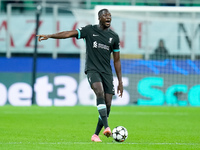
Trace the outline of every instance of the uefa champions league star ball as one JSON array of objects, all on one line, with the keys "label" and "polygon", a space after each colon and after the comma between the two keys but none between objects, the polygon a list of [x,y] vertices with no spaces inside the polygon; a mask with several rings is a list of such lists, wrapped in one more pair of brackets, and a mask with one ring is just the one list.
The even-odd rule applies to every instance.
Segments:
[{"label": "uefa champions league star ball", "polygon": [[118,142],[122,142],[126,140],[128,136],[128,132],[126,128],[122,126],[119,126],[115,127],[112,131],[112,135],[114,140]]}]

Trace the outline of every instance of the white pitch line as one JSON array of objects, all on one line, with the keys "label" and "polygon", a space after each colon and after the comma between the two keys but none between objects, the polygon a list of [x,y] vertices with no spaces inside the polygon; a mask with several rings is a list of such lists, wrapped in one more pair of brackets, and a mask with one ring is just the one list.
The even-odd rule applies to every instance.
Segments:
[{"label": "white pitch line", "polygon": [[176,113],[162,112],[110,112],[114,115],[118,114],[116,115],[122,114],[122,115],[126,114],[141,115],[179,115],[177,116],[181,115],[180,116],[184,115],[184,116],[189,114],[187,113],[182,113],[180,112]]},{"label": "white pitch line", "polygon": [[[27,144],[42,145],[72,145],[76,144],[81,145],[87,144],[86,145],[92,144],[95,142],[37,142],[39,143],[35,142],[31,143],[33,142],[4,142],[6,143],[0,142],[0,144],[15,145]],[[102,141],[102,144],[117,144],[132,145],[189,145],[187,146],[192,145],[200,145],[200,143],[132,143],[128,142],[120,143],[115,142],[109,143],[103,143]]]}]

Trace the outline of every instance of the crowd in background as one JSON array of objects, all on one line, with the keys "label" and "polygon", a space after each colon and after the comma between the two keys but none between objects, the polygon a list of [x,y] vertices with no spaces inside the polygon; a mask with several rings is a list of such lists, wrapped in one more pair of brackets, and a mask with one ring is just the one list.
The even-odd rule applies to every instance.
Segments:
[{"label": "crowd in background", "polygon": [[[45,3],[50,4],[59,4],[59,3],[63,5],[64,4],[83,8],[85,7],[86,8],[94,8],[95,5],[132,5],[153,6],[200,6],[200,1],[194,0],[183,1],[179,0],[156,0],[115,0],[75,0],[59,0],[55,1],[49,0],[45,0]],[[2,11],[6,12],[6,8],[7,4],[11,3],[14,4],[19,4],[19,7],[14,8],[20,10],[20,12],[24,12],[24,10],[33,10],[33,8],[29,7],[25,7],[28,6],[33,5],[38,3],[42,3],[44,1],[40,0],[0,0],[1,11]],[[77,3],[77,5],[74,5],[74,3]],[[89,6],[87,3],[90,3]],[[87,4],[87,7],[86,6]]]},{"label": "crowd in background", "polygon": [[7,4],[14,4],[18,5],[18,7],[14,7],[14,10],[19,10],[22,14],[24,11],[25,10],[32,10],[30,9],[32,8],[28,7],[25,6],[30,5],[36,3],[35,1],[29,0],[5,0],[7,1],[3,0],[1,2],[1,10],[5,12],[7,11]]}]

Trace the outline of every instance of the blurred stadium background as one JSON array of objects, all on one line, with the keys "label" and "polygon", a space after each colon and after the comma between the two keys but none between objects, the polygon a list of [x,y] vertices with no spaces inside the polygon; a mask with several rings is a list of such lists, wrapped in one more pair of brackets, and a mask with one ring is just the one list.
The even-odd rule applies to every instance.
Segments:
[{"label": "blurred stadium background", "polygon": [[[29,106],[33,104],[41,106],[63,106],[86,105],[95,105],[95,97],[89,86],[83,73],[84,65],[84,43],[75,39],[59,40],[50,39],[44,42],[38,43],[37,56],[36,81],[34,89],[35,97],[32,101],[33,56],[34,54],[36,23],[36,13],[38,4],[42,7],[40,17],[38,34],[49,34],[61,31],[75,29],[90,23],[93,24],[97,22],[96,18],[96,14],[99,9],[106,7],[110,9],[113,17],[112,28],[119,34],[121,42],[121,57],[124,87],[124,95],[122,99],[115,96],[113,100],[113,105],[139,105],[200,106],[200,80],[199,76],[200,72],[200,20],[199,22],[200,13],[199,8],[200,4],[200,0],[109,0],[107,1],[101,0],[22,0],[0,0],[0,106],[8,105],[19,106]],[[118,86],[116,80],[114,85]]]}]

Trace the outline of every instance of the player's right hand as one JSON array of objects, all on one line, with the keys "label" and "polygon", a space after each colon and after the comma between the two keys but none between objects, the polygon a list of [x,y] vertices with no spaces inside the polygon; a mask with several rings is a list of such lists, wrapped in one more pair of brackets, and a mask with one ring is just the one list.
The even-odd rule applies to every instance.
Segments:
[{"label": "player's right hand", "polygon": [[48,36],[46,35],[35,35],[38,37],[38,41],[41,42],[43,40],[47,40],[48,38]]},{"label": "player's right hand", "polygon": [[120,83],[119,84],[117,88],[117,94],[119,94],[119,97],[122,97],[123,93],[123,86],[122,82]]}]

